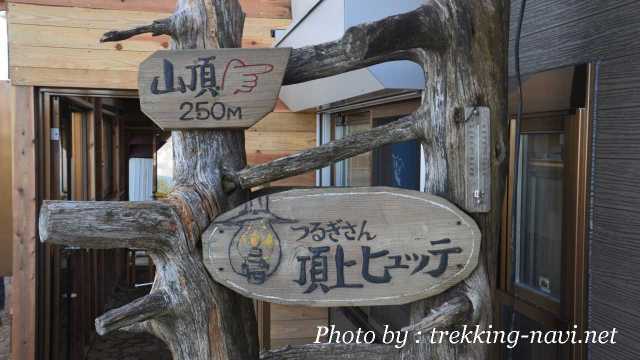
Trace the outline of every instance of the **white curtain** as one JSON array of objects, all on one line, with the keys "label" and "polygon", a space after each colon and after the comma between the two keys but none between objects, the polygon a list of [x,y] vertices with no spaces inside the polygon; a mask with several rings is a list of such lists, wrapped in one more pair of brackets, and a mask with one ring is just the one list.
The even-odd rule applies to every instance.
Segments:
[{"label": "white curtain", "polygon": [[138,201],[153,200],[153,159],[139,158],[131,158],[129,161],[129,201]]}]

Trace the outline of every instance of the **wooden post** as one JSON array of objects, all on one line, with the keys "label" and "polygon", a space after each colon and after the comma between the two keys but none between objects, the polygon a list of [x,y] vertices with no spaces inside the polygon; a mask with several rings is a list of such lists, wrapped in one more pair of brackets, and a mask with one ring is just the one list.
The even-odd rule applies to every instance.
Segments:
[{"label": "wooden post", "polygon": [[[480,264],[468,278],[440,295],[413,303],[409,331],[422,331],[423,337],[419,344],[412,342],[400,350],[387,346],[359,345],[322,345],[295,347],[265,352],[263,359],[489,359],[489,347],[485,344],[432,344],[425,338],[430,329],[451,327],[465,323],[486,329],[492,319],[490,274],[495,274],[501,201],[504,190],[506,150],[505,141],[506,8],[504,0],[445,0],[428,3],[414,11],[349,28],[341,40],[292,50],[284,83],[292,84],[338,74],[391,60],[410,60],[423,66],[427,79],[422,104],[414,114],[384,128],[389,133],[381,134],[378,128],[258,167],[245,169],[244,136],[241,130],[190,130],[173,132],[176,188],[166,202],[128,203],[103,202],[97,203],[46,202],[41,210],[40,229],[41,240],[95,248],[136,247],[148,249],[159,269],[150,295],[104,315],[97,320],[98,329],[104,332],[119,328],[150,331],[167,343],[175,359],[257,359],[258,341],[254,311],[250,301],[214,282],[204,268],[200,252],[201,235],[219,213],[247,200],[246,189],[274,179],[290,176],[368,151],[377,146],[416,138],[421,140],[427,162],[426,191],[445,197],[461,207],[465,204],[464,108],[471,106],[488,107],[491,113],[491,204],[495,204],[489,213],[474,216],[483,234]],[[199,49],[240,46],[244,17],[237,0],[180,0],[174,16],[140,28],[104,34],[103,41],[122,40],[141,33],[171,34],[175,49]]]}]

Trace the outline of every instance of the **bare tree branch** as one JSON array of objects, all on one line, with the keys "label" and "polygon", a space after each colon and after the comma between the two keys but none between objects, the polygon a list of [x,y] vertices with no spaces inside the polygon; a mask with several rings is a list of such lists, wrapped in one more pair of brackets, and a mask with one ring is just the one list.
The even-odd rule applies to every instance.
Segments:
[{"label": "bare tree branch", "polygon": [[352,344],[348,345],[331,343],[333,344],[313,344],[298,346],[290,346],[280,349],[263,352],[260,357],[261,360],[360,360],[364,359],[369,360],[401,360],[401,351],[390,345],[368,344],[359,344],[361,345]]},{"label": "bare tree branch", "polygon": [[101,316],[95,320],[96,331],[100,335],[105,335],[113,331],[129,326],[134,325],[149,319],[163,314],[170,310],[170,304],[169,295],[163,290],[155,290],[149,294],[121,307],[110,311]]},{"label": "bare tree branch", "polygon": [[100,42],[112,42],[125,40],[137,35],[146,33],[150,33],[154,36],[165,35],[172,35],[172,29],[173,21],[172,17],[162,19],[154,20],[152,24],[142,26],[127,30],[111,31],[104,34],[100,40]]},{"label": "bare tree branch", "polygon": [[435,328],[446,329],[464,322],[468,320],[468,316],[471,312],[472,308],[472,304],[466,296],[462,295],[445,302],[438,307],[431,309],[426,317],[420,321],[402,329],[404,331],[425,333]]},{"label": "bare tree branch", "polygon": [[45,201],[41,208],[39,222],[40,238],[42,242],[96,249],[130,248],[158,249],[171,247],[177,231],[180,226],[175,212],[171,206],[158,202],[151,201],[143,202],[113,202],[107,201],[97,202]]},{"label": "bare tree branch", "polygon": [[371,129],[367,131],[351,135],[305,151],[242,170],[226,177],[225,187],[227,191],[232,190],[238,186],[244,189],[248,189],[269,182],[301,174],[308,171],[324,167],[338,161],[364,153],[384,145],[416,139],[418,135],[415,125],[415,115],[409,115],[389,124]]},{"label": "bare tree branch", "polygon": [[294,84],[339,74],[379,63],[396,60],[417,60],[413,49],[427,49],[440,52],[447,48],[448,42],[445,30],[442,12],[438,7],[430,5],[424,5],[414,11],[390,17],[374,22],[366,23],[349,28],[340,40],[317,45],[293,49],[290,58],[284,80],[284,85]]}]

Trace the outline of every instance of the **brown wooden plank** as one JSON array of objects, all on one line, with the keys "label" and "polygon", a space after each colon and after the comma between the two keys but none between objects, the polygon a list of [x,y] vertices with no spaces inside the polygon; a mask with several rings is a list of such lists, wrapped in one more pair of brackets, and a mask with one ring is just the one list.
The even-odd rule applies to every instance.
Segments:
[{"label": "brown wooden plank", "polygon": [[[110,43],[102,43],[98,41],[104,32],[104,29],[60,26],[44,26],[40,25],[15,23],[11,25],[11,30],[9,33],[9,41],[12,46],[26,46],[40,48],[60,48],[83,49],[101,50],[124,51],[139,51],[150,52],[167,48],[170,40],[168,36],[159,36],[155,37],[148,35],[137,36],[125,42]],[[42,49],[32,49],[32,51],[45,51]]]},{"label": "brown wooden plank", "polygon": [[[10,70],[13,83],[20,85],[58,86],[73,87],[123,89],[137,89],[136,77],[138,66],[152,51],[168,48],[169,37],[153,37],[149,35],[142,35],[125,42],[109,43],[98,43],[103,32],[117,28],[127,28],[151,22],[155,19],[166,17],[168,13],[61,7],[11,3],[10,8],[9,24],[10,48]],[[252,48],[266,48],[272,46],[271,29],[285,27],[290,23],[290,19],[264,18],[248,18],[245,23],[243,47]]]},{"label": "brown wooden plank", "polygon": [[289,112],[291,111],[287,106],[285,103],[280,100],[279,99],[274,110],[274,112]]},{"label": "brown wooden plank", "polygon": [[[175,10],[176,4],[176,0],[136,0],[132,1],[112,0],[11,0],[10,3],[16,3],[68,7],[75,7],[97,9],[134,11],[153,12],[164,12],[169,13]],[[250,17],[284,18],[287,19],[291,18],[291,9],[290,0],[240,0],[244,12]],[[2,4],[6,4],[5,0],[0,1],[0,9]]]},{"label": "brown wooden plank", "polygon": [[287,320],[308,319],[323,320],[326,322],[328,315],[328,309],[312,307],[283,305],[277,304],[272,304],[271,309],[271,321]]},{"label": "brown wooden plank", "polygon": [[13,251],[14,255],[12,287],[12,338],[11,359],[34,359],[36,347],[36,248],[37,244],[36,229],[36,211],[37,206],[35,169],[36,165],[36,145],[33,87],[14,86],[11,93],[13,132],[13,188],[12,195],[13,209],[14,239]]},{"label": "brown wooden plank", "polygon": [[[122,42],[110,42],[102,43],[98,41],[105,31],[105,29],[86,27],[73,27],[69,26],[28,24],[15,23],[11,25],[11,29],[9,33],[11,45],[19,45],[33,47],[46,47],[121,51],[145,51],[150,52],[168,48],[170,40],[168,36],[153,36],[144,34]],[[289,21],[278,21],[274,19],[257,19],[253,18],[247,20],[243,41],[243,48],[270,48],[274,42],[270,35],[270,29],[275,26],[283,26]]]},{"label": "brown wooden plank", "polygon": [[256,124],[246,131],[268,131],[297,132],[303,132],[312,133],[315,137],[316,127],[315,114],[305,113],[272,112]]},{"label": "brown wooden plank", "polygon": [[276,186],[287,187],[310,187],[315,186],[315,172],[311,172],[304,174],[272,182],[270,186],[278,187]]},{"label": "brown wooden plank", "polygon": [[[162,129],[219,128],[248,128],[260,120],[274,109],[290,53],[290,49],[225,49],[166,51],[157,51],[140,64],[139,73],[139,89],[141,110]],[[205,71],[206,67],[211,67],[210,73],[214,74],[209,84],[199,79],[198,71]],[[180,90],[180,80],[187,84],[194,84],[195,88],[189,90],[188,85]],[[193,69],[194,64],[198,64],[201,70]]]},{"label": "brown wooden plank", "polygon": [[45,26],[59,26],[81,28],[103,29],[107,31],[120,28],[125,29],[134,26],[147,24],[156,19],[160,19],[168,16],[169,14],[165,12],[147,12],[115,10],[100,10],[76,7],[72,8],[51,6],[42,6],[26,4],[21,4],[10,2],[8,12],[8,22],[10,26],[14,24],[27,24]]},{"label": "brown wooden plank", "polygon": [[29,68],[25,67],[12,67],[10,70],[10,77],[15,84],[61,87],[97,88],[104,89],[123,89],[130,90],[137,89],[137,71],[122,71],[100,70],[74,69]]},{"label": "brown wooden plank", "polygon": [[302,345],[309,344],[313,343],[315,341],[315,337],[310,337],[306,338],[296,338],[272,339],[271,341],[271,345],[272,349],[277,349],[282,348],[288,346]]},{"label": "brown wooden plank", "polygon": [[[89,29],[109,31],[115,29],[125,29],[150,23],[154,20],[168,17],[169,13],[155,12],[145,12],[114,10],[99,10],[83,8],[71,8],[48,6],[39,6],[10,3],[9,8],[8,22],[10,27],[17,24],[28,25],[35,25],[43,27],[56,27]],[[262,18],[248,17],[245,22],[243,34],[245,39],[250,41],[245,45],[253,45],[262,44],[271,47],[272,42],[271,29],[286,28],[292,20],[275,18]],[[136,39],[145,39],[153,41],[149,35],[136,36]],[[118,42],[123,48],[127,48],[130,41]],[[69,43],[73,43],[74,39],[69,39]],[[97,44],[100,37],[95,39]],[[256,44],[250,42],[256,40]]]},{"label": "brown wooden plank", "polygon": [[[270,161],[289,155],[292,152],[268,151],[255,150],[247,148],[247,163],[250,165],[254,165],[264,163]],[[315,186],[315,171],[310,171],[310,172],[292,177],[276,181],[271,183],[272,186],[300,186],[304,187]],[[284,133],[292,136],[299,136],[299,133],[292,132],[294,133]]]},{"label": "brown wooden plank", "polygon": [[[220,215],[202,236],[205,265],[214,279],[237,292],[254,299],[283,304],[326,307],[333,306],[400,305],[439,294],[463,280],[476,268],[480,245],[480,233],[476,224],[470,217],[442,198],[420,192],[382,187],[366,188],[331,188],[287,191],[261,197]],[[342,227],[342,231],[332,232],[332,225]]]},{"label": "brown wooden plank", "polygon": [[290,134],[282,132],[269,132],[263,131],[261,132],[246,132],[246,148],[249,149],[265,151],[293,152],[313,147],[316,145],[315,132],[314,134],[302,132],[296,133],[297,136],[291,136]]},{"label": "brown wooden plank", "polygon": [[12,223],[13,219],[11,203],[12,199],[12,176],[11,174],[12,154],[11,105],[11,86],[9,81],[0,81],[0,204],[5,204],[0,210],[0,228],[4,230],[0,234],[0,276],[10,276],[12,271],[13,236],[12,227]]},{"label": "brown wooden plank", "polygon": [[139,64],[150,55],[148,52],[131,51],[122,52],[106,50],[77,49],[45,47],[36,47],[17,45],[11,47],[12,54],[10,64],[13,67],[48,68],[52,71],[59,69],[111,70],[112,71],[137,71]]},{"label": "brown wooden plank", "polygon": [[[299,341],[306,340],[310,338],[315,338],[317,334],[317,326],[326,326],[326,321],[314,319],[297,319],[293,320],[281,320],[272,322],[271,331],[272,345],[274,340],[285,339],[291,340],[300,339]],[[279,345],[276,341],[276,345]],[[273,346],[275,349],[277,346]]]}]

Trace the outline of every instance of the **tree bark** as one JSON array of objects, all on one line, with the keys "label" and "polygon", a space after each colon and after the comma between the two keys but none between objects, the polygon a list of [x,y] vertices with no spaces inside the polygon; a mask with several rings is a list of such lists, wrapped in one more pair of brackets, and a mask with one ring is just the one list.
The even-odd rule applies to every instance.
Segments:
[{"label": "tree bark", "polygon": [[419,135],[416,126],[415,118],[412,114],[392,123],[363,132],[348,136],[311,149],[263,164],[254,166],[232,174],[227,177],[233,184],[232,186],[226,185],[227,190],[236,189],[236,184],[243,189],[250,189],[256,186],[281,179],[302,174],[308,171],[324,167],[338,161],[350,158],[388,144],[402,142],[416,139]]},{"label": "tree bark", "polygon": [[[165,203],[107,203],[101,204],[45,203],[40,221],[41,240],[96,248],[137,247],[149,249],[158,270],[151,295],[103,315],[97,321],[98,330],[105,332],[124,326],[131,330],[148,330],[165,341],[176,359],[258,359],[256,322],[251,301],[214,282],[203,267],[200,251],[200,236],[217,214],[246,200],[245,188],[323,166],[398,139],[419,138],[423,145],[427,171],[425,191],[443,196],[459,205],[465,204],[464,143],[464,106],[486,106],[491,110],[492,164],[492,211],[474,216],[483,234],[481,264],[467,280],[439,296],[412,304],[412,325],[406,329],[413,332],[437,327],[448,328],[464,323],[477,324],[484,330],[492,320],[492,274],[496,274],[496,261],[502,198],[506,171],[505,68],[507,8],[502,0],[444,0],[431,2],[415,11],[348,29],[342,40],[293,50],[285,77],[286,85],[333,75],[390,60],[410,60],[422,65],[427,78],[422,104],[415,114],[387,128],[392,134],[373,132],[298,154],[255,168],[245,169],[244,134],[242,130],[194,130],[173,132],[176,188]],[[172,35],[175,49],[239,47],[244,18],[237,0],[180,0],[175,15],[144,27],[105,34],[104,40],[124,39],[143,32]],[[292,347],[263,354],[263,359],[489,359],[488,346],[481,344],[431,344],[424,334],[419,344],[411,340],[402,351],[389,346],[316,345],[305,347]],[[227,174],[233,185],[224,190],[223,174]],[[369,135],[381,136],[372,140]]]},{"label": "tree bark", "polygon": [[[423,147],[427,169],[425,191],[440,195],[461,206],[465,203],[465,172],[464,125],[464,106],[488,106],[491,112],[491,147],[492,151],[491,172],[491,212],[484,214],[472,214],[483,234],[480,265],[472,275],[462,283],[441,296],[412,304],[411,316],[413,322],[420,322],[431,309],[444,303],[457,293],[466,294],[472,305],[471,321],[486,330],[492,321],[492,290],[496,286],[492,283],[497,273],[496,260],[499,242],[502,197],[505,189],[506,160],[506,78],[507,6],[503,0],[483,0],[479,1],[450,0],[442,2],[445,28],[449,45],[446,51],[438,53],[422,52],[421,62],[427,76],[423,97],[424,111],[420,121],[424,134]],[[481,344],[431,344],[426,340],[405,349],[405,359],[417,359],[427,356],[440,359],[490,359],[489,346]]]}]

